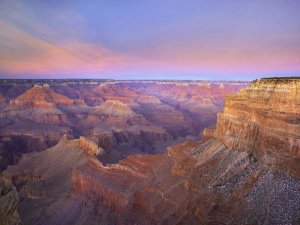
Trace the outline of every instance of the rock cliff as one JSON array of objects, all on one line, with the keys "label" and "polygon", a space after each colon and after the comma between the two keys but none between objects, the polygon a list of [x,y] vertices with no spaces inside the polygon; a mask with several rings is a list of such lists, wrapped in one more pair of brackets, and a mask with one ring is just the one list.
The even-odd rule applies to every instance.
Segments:
[{"label": "rock cliff", "polygon": [[18,214],[17,209],[19,202],[19,197],[17,192],[14,186],[0,177],[0,225],[22,225],[22,223],[20,219]]},{"label": "rock cliff", "polygon": [[[152,156],[138,155],[132,156],[115,164],[107,166],[95,161],[90,161],[75,170],[72,175],[73,199],[83,198],[86,203],[83,212],[95,212],[92,217],[87,218],[85,214],[73,215],[76,219],[87,225],[92,220],[104,224],[211,224],[237,225],[246,224],[293,225],[299,223],[299,190],[300,186],[299,177],[299,125],[297,121],[299,117],[299,79],[261,79],[253,82],[251,86],[234,95],[227,97],[225,103],[224,112],[219,115],[216,129],[213,136],[212,130],[207,130],[204,135],[206,140],[199,142],[187,142],[173,147],[169,147],[167,153]],[[71,203],[83,208],[82,200]],[[55,218],[62,218],[59,212]],[[283,103],[287,107],[280,107]]]},{"label": "rock cliff", "polygon": [[17,188],[22,200],[18,208],[22,221],[26,224],[38,224],[41,220],[46,224],[52,224],[47,222],[46,218],[53,214],[53,211],[57,210],[67,197],[71,189],[71,181],[73,169],[85,163],[91,159],[95,158],[95,154],[99,153],[101,149],[97,149],[94,143],[86,138],[82,138],[73,140],[69,140],[66,135],[65,135],[57,145],[44,151],[25,154],[17,165],[8,167],[3,173],[3,177],[11,181]]},{"label": "rock cliff", "polygon": [[36,84],[35,86],[16,98],[17,99],[10,100],[9,105],[5,108],[1,114],[1,120],[10,120],[8,121],[17,120],[24,120],[29,119],[36,122],[49,123],[63,124],[68,122],[67,116],[60,110],[57,105],[62,104],[70,105],[74,102],[72,100],[62,95],[56,93],[47,85],[40,86]]},{"label": "rock cliff", "polygon": [[[130,154],[139,152],[154,153],[165,151],[165,147],[172,141],[192,135],[197,138],[204,128],[215,123],[217,113],[222,109],[223,95],[234,92],[248,84],[235,82],[224,82],[224,88],[220,88],[221,83],[213,81],[208,87],[205,81],[170,81],[166,82],[160,81],[116,81],[94,80],[0,80],[0,171],[4,170],[7,166],[18,162],[22,153],[44,150],[56,144],[64,134],[77,138],[81,136],[89,137],[95,141],[108,152],[113,151],[109,158],[114,162]],[[128,144],[128,151],[124,154],[124,144]],[[117,153],[118,157],[114,158]]]},{"label": "rock cliff", "polygon": [[[84,160],[77,164],[63,163],[57,160],[61,152],[68,163],[71,155],[75,153],[74,149],[69,149],[65,146],[80,146],[80,140],[70,141],[64,139],[58,146],[41,153],[27,156],[16,166],[10,168],[3,173],[7,177],[13,178],[17,186],[23,184],[21,193],[25,193],[30,200],[20,213],[22,219],[30,224],[98,224],[113,225],[136,224],[160,224],[241,225],[255,224],[262,225],[292,225],[299,224],[300,183],[299,178],[299,115],[299,79],[261,79],[253,82],[251,86],[234,95],[226,98],[224,112],[219,114],[216,128],[205,129],[203,141],[187,141],[168,148],[166,153],[151,155],[132,155],[114,164],[105,165],[92,154],[87,154],[86,147],[94,144],[83,145]],[[57,175],[60,167],[64,167],[70,165],[62,180],[68,180],[68,189],[58,189],[47,185],[48,194],[37,192],[38,185],[54,184],[50,178],[55,177],[61,181]],[[50,190],[63,190],[59,198],[53,198]],[[23,180],[28,178],[27,174],[34,174],[30,178],[29,186],[24,186]],[[35,209],[39,202],[43,202],[40,212]],[[24,174],[24,170],[33,172]],[[51,201],[51,207],[45,203]],[[286,108],[277,105],[285,104]],[[37,170],[34,165],[40,165]],[[63,144],[64,148],[57,148]]]},{"label": "rock cliff", "polygon": [[251,154],[259,160],[263,161],[264,165],[275,168],[281,171],[285,171],[292,175],[297,176],[300,170],[300,79],[274,79],[264,79],[256,80],[248,87],[242,90],[238,94],[226,96],[225,104],[223,113],[219,113],[218,117],[217,128],[215,132],[215,137],[223,142],[226,146],[236,148]]},{"label": "rock cliff", "polygon": [[97,155],[102,155],[106,152],[104,150],[95,143],[95,141],[94,141],[82,136],[80,136],[79,143],[79,147],[84,150],[89,154],[99,156]]}]

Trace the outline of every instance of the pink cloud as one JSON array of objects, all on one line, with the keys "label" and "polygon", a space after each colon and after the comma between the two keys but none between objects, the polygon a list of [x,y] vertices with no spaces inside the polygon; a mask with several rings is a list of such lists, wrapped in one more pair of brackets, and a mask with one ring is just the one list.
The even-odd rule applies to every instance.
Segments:
[{"label": "pink cloud", "polygon": [[1,30],[0,37],[0,70],[2,73],[15,74],[41,74],[66,73],[70,74],[75,73],[95,73],[103,71],[108,71],[112,69],[123,62],[124,57],[115,54],[98,44],[92,44],[80,41],[68,42],[60,44],[54,44],[38,38],[1,20],[0,25]]}]

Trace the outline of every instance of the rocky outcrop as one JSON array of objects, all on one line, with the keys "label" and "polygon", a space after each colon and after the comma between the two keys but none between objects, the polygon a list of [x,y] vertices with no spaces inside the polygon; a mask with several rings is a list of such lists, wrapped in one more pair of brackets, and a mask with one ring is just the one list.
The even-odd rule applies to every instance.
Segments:
[{"label": "rocky outcrop", "polygon": [[[168,154],[145,156],[134,155],[113,165],[105,166],[96,161],[90,161],[74,171],[72,177],[72,201],[66,204],[75,204],[86,212],[90,212],[91,220],[97,221],[101,224],[226,224],[230,225],[253,224],[296,224],[297,218],[299,197],[297,193],[300,186],[299,181],[283,174],[263,169],[258,162],[253,161],[253,157],[245,152],[228,148],[221,142],[212,139],[202,144],[189,142],[168,149]],[[75,215],[76,220],[80,220],[84,224],[89,224],[85,214]],[[79,199],[84,199],[88,204],[84,203]],[[61,218],[59,212],[56,217]]]},{"label": "rocky outcrop", "polygon": [[91,134],[94,139],[98,140],[98,145],[105,149],[112,147],[116,147],[118,144],[122,144],[126,143],[131,145],[134,147],[141,149],[142,152],[151,153],[155,153],[155,145],[158,143],[173,140],[172,136],[164,129],[160,127],[156,126],[150,126],[134,125],[136,126],[118,127],[113,127],[103,126],[105,127],[100,126],[95,128]]},{"label": "rocky outcrop", "polygon": [[9,105],[5,108],[4,108],[0,114],[1,123],[8,122],[29,120],[38,123],[54,124],[58,125],[69,124],[73,122],[77,119],[82,119],[86,113],[86,106],[83,100],[79,99],[74,99],[74,100],[56,92],[46,84],[41,85],[35,85],[31,88],[27,90],[16,98],[9,101]]},{"label": "rocky outcrop", "polygon": [[21,157],[22,154],[37,151],[41,151],[53,146],[58,143],[61,138],[64,134],[71,135],[71,129],[64,127],[57,126],[53,125],[51,126],[40,124],[28,122],[19,122],[19,123],[8,126],[0,130],[0,171],[2,171],[9,165],[17,163]]},{"label": "rocky outcrop", "polygon": [[216,127],[215,126],[211,126],[209,127],[204,129],[202,133],[202,140],[205,141],[211,138],[213,138]]},{"label": "rocky outcrop", "polygon": [[98,110],[102,113],[109,116],[118,116],[127,118],[128,117],[134,117],[138,115],[128,106],[120,101],[116,100],[108,100],[106,101],[98,107],[97,106],[97,110]]},{"label": "rocky outcrop", "polygon": [[79,146],[80,148],[85,150],[88,154],[95,155],[97,155],[96,156],[105,154],[105,151],[94,142],[96,141],[94,141],[82,136],[80,136],[79,142]]},{"label": "rocky outcrop", "polygon": [[12,121],[17,120],[24,120],[29,119],[36,122],[47,123],[63,124],[68,122],[67,116],[57,107],[57,104],[65,104],[70,105],[73,103],[72,100],[62,95],[56,93],[46,84],[42,86],[36,85],[15,99],[10,101],[8,106],[5,108],[1,114],[1,120],[8,120]]},{"label": "rocky outcrop", "polygon": [[233,93],[248,83],[231,82],[223,83],[224,88],[220,88],[221,82],[216,82],[196,81],[131,81],[75,80],[0,80],[0,172],[9,165],[17,163],[23,153],[44,150],[56,144],[66,132],[71,137],[85,136],[95,140],[98,145],[108,150],[108,148],[121,149],[124,144],[128,144],[129,148],[138,148],[133,151],[127,151],[126,155],[120,154],[113,162],[130,153],[142,152],[153,153],[166,150],[156,145],[165,146],[166,142],[175,141],[188,135],[197,136],[206,127],[215,123],[217,113],[222,109],[223,97],[226,93]]},{"label": "rocky outcrop", "polygon": [[8,169],[3,172],[3,177],[13,182],[23,200],[18,207],[19,214],[25,224],[41,224],[39,223],[49,224],[46,219],[53,215],[53,211],[57,210],[68,196],[71,190],[72,171],[95,157],[95,153],[99,153],[92,141],[84,138],[72,140],[68,140],[66,134],[57,145],[44,151],[32,153],[24,154],[18,164],[14,166],[9,166]]},{"label": "rocky outcrop", "polygon": [[91,114],[97,116],[95,115],[99,115],[102,117],[106,124],[110,124],[111,126],[138,125],[145,125],[150,124],[143,116],[133,111],[128,105],[121,102],[117,100],[108,100],[99,106],[95,107]]},{"label": "rocky outcrop", "polygon": [[[205,81],[199,82],[187,82],[183,81],[175,82],[158,82],[153,81],[151,82],[145,82],[141,84],[134,82],[127,84],[131,88],[147,94],[153,95],[161,100],[161,102],[166,103],[179,113],[177,118],[172,116],[174,113],[169,116],[167,112],[165,117],[161,117],[165,114],[159,113],[157,118],[161,118],[160,123],[170,123],[170,130],[176,130],[172,126],[176,120],[178,124],[185,123],[189,128],[189,132],[184,135],[192,134],[196,134],[203,131],[203,129],[216,123],[216,113],[222,110],[225,95],[236,92],[240,89],[248,85],[248,83],[231,82],[209,82]],[[149,119],[151,121],[151,114]],[[155,114],[154,117],[156,119]]]},{"label": "rocky outcrop", "polygon": [[288,173],[295,176],[299,176],[300,166],[300,79],[296,78],[292,79],[262,79],[254,81],[250,86],[242,90],[238,94],[226,96],[224,111],[218,115],[217,128],[215,132],[215,137],[222,141],[226,146],[235,148],[252,154],[265,165]]},{"label": "rocky outcrop", "polygon": [[4,98],[3,94],[0,93],[0,110],[4,108],[5,108],[7,101],[5,97]]},{"label": "rocky outcrop", "polygon": [[0,177],[0,225],[22,225],[22,223],[19,217],[17,210],[17,208],[19,204],[19,197],[17,192],[14,186]]},{"label": "rocky outcrop", "polygon": [[[288,123],[298,117],[298,79],[288,80],[282,81],[264,80],[256,81],[248,88],[233,96],[226,98],[224,112],[219,115],[216,129],[212,138],[212,130],[207,130],[204,136],[207,140],[200,142],[187,142],[168,148],[167,153],[154,155],[133,155],[115,164],[105,166],[94,158],[76,169],[72,174],[72,191],[71,198],[67,199],[63,208],[63,213],[56,211],[54,216],[49,218],[50,224],[57,224],[68,212],[71,218],[64,222],[78,221],[82,224],[106,224],[196,224],[210,225],[214,224],[241,225],[245,224],[292,225],[299,223],[299,170],[296,163],[299,158],[297,154],[299,141],[297,123]],[[274,96],[281,96],[278,101],[287,102],[288,109],[277,108],[277,99],[272,100]],[[69,210],[72,205],[81,213],[74,214]],[[290,163],[284,166],[276,160],[285,160]]]}]

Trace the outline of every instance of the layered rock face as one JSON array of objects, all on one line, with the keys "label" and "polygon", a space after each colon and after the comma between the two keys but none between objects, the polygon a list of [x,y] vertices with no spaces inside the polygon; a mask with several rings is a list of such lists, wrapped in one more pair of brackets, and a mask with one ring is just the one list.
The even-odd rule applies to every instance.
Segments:
[{"label": "layered rock face", "polygon": [[[154,95],[162,101],[170,105],[190,118],[192,122],[189,126],[194,128],[195,132],[202,132],[203,129],[207,127],[215,124],[216,120],[215,113],[222,111],[224,100],[225,95],[236,92],[247,85],[247,83],[233,82],[201,82],[197,83],[189,82],[167,82],[162,85],[158,82],[152,82],[140,84],[132,82],[127,84],[130,88],[149,94]],[[155,119],[160,122],[168,121],[168,114],[165,118],[158,115]],[[180,118],[174,118],[175,121],[181,122]],[[183,120],[188,121],[188,120],[183,118]],[[193,134],[193,131],[189,132]]]},{"label": "layered rock face", "polygon": [[[248,83],[237,83],[239,82],[224,83],[224,88],[220,88],[220,82],[213,82],[209,88],[203,89],[207,82],[186,82],[172,81],[166,82],[153,81],[149,83],[141,81],[137,82],[89,80],[57,80],[53,81],[29,80],[0,80],[0,171],[4,170],[8,165],[15,164],[20,158],[22,153],[44,150],[55,145],[64,134],[74,138],[84,136],[94,140],[97,145],[105,150],[107,156],[103,156],[104,163],[115,162],[133,153],[156,153],[165,151],[165,147],[172,142],[176,143],[178,139],[185,139],[187,135],[191,135],[199,139],[199,133],[207,126],[215,122],[217,112],[221,110],[222,100],[221,95],[234,92]],[[183,105],[188,102],[191,97],[190,105],[202,105],[198,113],[192,115]],[[215,100],[210,104],[201,104],[205,102],[211,102],[210,98]],[[165,89],[170,91],[165,93]],[[167,94],[165,96],[158,93]]]},{"label": "layered rock face", "polygon": [[[226,148],[221,142],[212,141],[195,148],[195,145],[187,144],[169,150],[167,155],[141,157],[133,156],[117,165],[107,167],[91,162],[73,172],[73,195],[84,197],[88,205],[85,213],[94,211],[93,220],[99,222],[95,224],[229,224],[291,224],[296,223],[297,219],[299,197],[298,193],[299,181],[281,174],[261,169],[257,163],[252,163],[249,155],[240,151]],[[87,221],[86,214],[76,216],[76,220]],[[78,201],[79,205],[84,203]]]},{"label": "layered rock face", "polygon": [[[290,79],[277,81],[270,79],[253,82],[250,87],[233,96],[226,98],[224,113],[219,116],[217,126],[213,137],[209,139],[213,129],[206,130],[204,137],[209,140],[201,142],[187,142],[173,147],[169,147],[167,153],[149,156],[134,155],[113,165],[105,166],[98,161],[92,160],[73,171],[72,179],[72,196],[65,204],[65,210],[74,204],[83,212],[79,214],[72,214],[70,222],[79,221],[83,224],[110,224],[223,224],[231,225],[252,224],[293,225],[299,223],[300,182],[298,164],[291,163],[283,166],[276,161],[282,158],[288,162],[299,162],[299,156],[290,150],[298,149],[299,133],[295,132],[300,127],[296,124],[280,126],[282,140],[277,135],[278,124],[273,125],[268,121],[280,118],[284,120],[299,118],[297,106],[299,94],[293,95],[299,84],[299,80]],[[282,97],[278,101],[288,102],[291,107],[287,109],[277,108],[277,99],[272,99],[278,95]],[[258,157],[260,152],[272,151],[278,154],[272,161],[268,156]],[[65,214],[57,213],[49,220],[53,222],[63,218]],[[267,98],[272,100],[274,104],[261,104],[267,102]],[[260,138],[258,146],[252,136]],[[256,99],[261,94],[269,97]],[[260,115],[264,116],[258,124],[257,120]],[[251,128],[257,126],[256,134]],[[267,87],[273,87],[269,93]],[[281,95],[276,93],[284,91]],[[253,106],[246,109],[242,107]],[[260,137],[255,135],[262,133]],[[262,113],[265,108],[266,114]],[[268,138],[273,135],[272,139]]]},{"label": "layered rock face", "polygon": [[[166,153],[151,155],[132,155],[114,164],[105,165],[94,155],[95,143],[89,139],[69,140],[64,139],[58,145],[46,151],[25,156],[18,165],[10,167],[3,173],[5,177],[14,181],[25,199],[20,208],[21,218],[29,224],[87,224],[123,225],[128,224],[160,224],[243,225],[253,224],[262,225],[292,225],[299,224],[300,194],[299,168],[292,163],[284,166],[278,163],[279,155],[285,160],[292,162],[299,160],[299,156],[290,150],[298,149],[297,144],[299,140],[297,123],[290,124],[285,124],[288,118],[298,119],[299,112],[297,107],[299,94],[288,94],[298,89],[299,79],[286,79],[275,82],[272,78],[253,82],[253,84],[239,93],[226,99],[224,113],[219,115],[216,130],[212,127],[204,131],[203,141],[188,141],[168,148]],[[285,90],[278,101],[286,102],[293,106],[287,109],[277,108],[277,101],[273,98],[279,90]],[[278,154],[273,160],[264,154]],[[261,104],[271,98],[274,104]],[[273,120],[283,125],[279,128],[277,124],[269,123]],[[284,144],[274,145],[271,140],[277,141]],[[259,93],[270,97],[258,98]],[[256,146],[255,134],[259,143],[264,143]],[[266,91],[272,86],[272,92]],[[282,136],[276,136],[279,130]],[[263,116],[259,123],[256,121]],[[269,139],[270,134],[275,137]],[[62,157],[64,161],[57,160]]]},{"label": "layered rock face", "polygon": [[121,102],[122,101],[114,100],[108,100],[104,102],[104,103],[97,107],[96,106],[94,112],[93,110],[93,115],[102,115],[106,117],[105,119],[108,124],[117,126],[130,125],[145,125],[150,124],[143,116],[133,111],[128,105]]},{"label": "layered rock face", "polygon": [[88,154],[92,155],[96,155],[96,156],[105,154],[105,151],[100,147],[94,141],[82,136],[81,136],[79,140],[79,146],[80,148],[85,150]]},{"label": "layered rock face", "polygon": [[237,94],[227,96],[225,101],[224,112],[218,115],[218,121],[215,136],[227,146],[239,149],[251,153],[257,158],[267,165],[287,172],[295,176],[300,170],[300,79],[273,79],[262,79],[254,81],[251,86],[244,89]]},{"label": "layered rock face", "polygon": [[11,125],[1,129],[0,136],[0,171],[4,170],[7,166],[13,164],[17,163],[21,156],[25,153],[37,151],[44,150],[57,144],[64,134],[71,136],[71,129],[54,125],[51,126],[43,124],[39,124],[27,122],[18,122],[18,123]]},{"label": "layered rock face", "polygon": [[6,171],[3,172],[3,177],[12,181],[17,188],[22,200],[18,208],[21,217],[24,224],[38,224],[39,221],[44,221],[47,225],[46,218],[62,204],[67,197],[71,189],[71,177],[73,169],[80,166],[101,153],[99,148],[96,147],[93,141],[83,137],[79,139],[70,140],[65,135],[57,145],[44,151],[25,154],[17,165],[8,167]]},{"label": "layered rock face", "polygon": [[8,106],[5,108],[1,114],[1,120],[20,120],[29,119],[36,122],[51,123],[61,124],[69,122],[66,116],[62,111],[58,109],[58,105],[72,105],[74,101],[64,96],[56,93],[46,85],[40,86],[36,84],[34,87],[28,90],[23,94],[19,96],[15,99],[10,101]]}]

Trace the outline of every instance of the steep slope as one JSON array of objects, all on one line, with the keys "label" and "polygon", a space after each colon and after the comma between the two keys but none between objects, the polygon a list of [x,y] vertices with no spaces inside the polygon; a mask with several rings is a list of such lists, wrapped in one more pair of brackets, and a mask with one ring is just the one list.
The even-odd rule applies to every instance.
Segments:
[{"label": "steep slope", "polygon": [[166,81],[137,81],[75,80],[0,80],[0,172],[8,165],[14,164],[18,161],[22,153],[45,150],[58,142],[65,133],[72,137],[86,136],[97,139],[98,144],[112,152],[111,156],[119,155],[114,159],[110,157],[114,162],[125,157],[129,154],[142,152],[153,153],[165,151],[165,146],[187,138],[197,139],[204,128],[215,123],[216,115],[220,110],[223,102],[222,95],[236,91],[248,83],[239,83],[233,82],[225,83],[221,89],[220,82],[211,82],[209,89],[205,81]]},{"label": "steep slope", "polygon": [[43,219],[56,210],[58,205],[66,198],[71,189],[71,176],[73,169],[81,165],[95,157],[95,155],[102,154],[102,150],[97,147],[92,141],[83,137],[76,140],[68,140],[65,135],[58,144],[51,148],[39,153],[34,153],[24,154],[20,162],[15,166],[8,167],[8,168],[3,174],[4,177],[13,181],[19,192],[23,201],[21,202],[18,210],[22,219],[25,224],[35,224],[39,219]]},{"label": "steep slope", "polygon": [[64,134],[71,135],[71,129],[54,125],[50,126],[48,125],[22,121],[6,127],[1,129],[0,130],[0,172],[4,169],[9,165],[17,163],[20,158],[22,154],[30,152],[39,151],[44,150],[57,144]]},{"label": "steep slope", "polygon": [[3,94],[0,93],[0,110],[4,108],[5,108],[6,104],[6,100],[7,101],[5,97],[4,98]]},{"label": "steep slope", "polygon": [[[92,155],[75,162],[75,169],[70,169],[74,164],[68,162],[70,152],[75,153],[74,149],[68,149],[65,144],[60,148],[61,144],[44,152],[26,156],[20,163],[4,172],[4,176],[13,180],[26,200],[20,206],[20,218],[30,224],[108,224],[166,224],[241,225],[245,224],[272,225],[292,225],[299,224],[300,199],[299,162],[299,124],[294,122],[299,119],[299,93],[300,79],[290,79],[282,80],[266,79],[253,82],[250,87],[226,99],[224,112],[219,115],[216,129],[212,138],[213,128],[207,129],[204,133],[205,140],[198,142],[189,141],[169,148],[166,153],[154,155],[133,155],[114,164],[104,165]],[[288,108],[278,108],[276,103],[281,101]],[[66,166],[67,168],[62,180],[58,178]],[[53,197],[51,193],[57,193],[59,189],[63,194]],[[283,165],[279,163],[282,158],[290,163]],[[67,181],[66,189],[59,187]],[[63,158],[63,162],[56,159]],[[46,190],[46,194],[40,190]],[[61,157],[60,153],[66,154]]]},{"label": "steep slope", "polygon": [[[61,139],[64,134],[72,135],[72,131],[69,127],[74,117],[74,111],[71,116],[67,109],[75,108],[80,111],[82,109],[81,105],[69,98],[55,92],[46,84],[42,85],[35,85],[15,98],[10,100],[8,105],[0,112],[0,172],[9,165],[14,164],[20,159],[21,154],[36,151],[44,150],[56,144]],[[10,87],[8,91],[13,91]],[[18,89],[14,91],[18,92]]]},{"label": "steep slope", "polygon": [[35,85],[18,96],[14,99],[11,99],[8,106],[3,109],[0,113],[0,172],[9,165],[14,164],[20,159],[21,154],[36,151],[44,150],[56,144],[61,139],[64,134],[72,135],[74,133],[72,129],[73,123],[77,121],[85,115],[86,111],[86,107],[82,101],[77,100],[73,100],[52,90],[47,84]]},{"label": "steep slope", "polygon": [[224,112],[218,115],[218,121],[215,136],[226,145],[232,147],[251,153],[260,160],[264,161],[264,164],[287,172],[295,176],[300,170],[300,79],[262,79],[254,81],[251,86],[234,95],[227,96],[225,101]]},{"label": "steep slope", "polygon": [[[194,132],[193,125],[191,119],[173,107],[161,101],[159,98],[148,93],[144,93],[143,91],[137,91],[130,87],[130,83],[117,82],[112,84],[100,85],[92,90],[105,101],[109,100],[122,102],[122,103],[127,105],[137,113],[141,115],[148,121],[153,125],[157,126],[161,126],[166,129],[172,135],[176,138],[181,136],[185,136]],[[160,88],[164,89],[165,84],[160,84]],[[142,81],[141,83],[136,86],[143,85]]]},{"label": "steep slope", "polygon": [[0,177],[0,225],[22,225],[22,223],[20,219],[18,214],[17,209],[19,202],[19,197],[17,192],[14,186]]},{"label": "steep slope", "polygon": [[[247,153],[225,147],[222,143],[215,140],[211,140],[202,145],[188,143],[168,149],[168,154],[151,156],[132,156],[118,164],[105,167],[97,162],[90,162],[77,169],[73,174],[73,199],[77,198],[78,207],[83,204],[80,199],[84,198],[88,205],[80,215],[74,215],[73,221],[84,221],[87,225],[89,220],[98,221],[98,224],[239,224],[292,224],[296,222],[299,208],[299,180],[270,170],[263,169],[259,163],[255,163]],[[63,219],[59,212],[53,219]],[[94,218],[87,218],[86,214],[90,215],[91,211]],[[68,201],[64,204],[76,204]]]},{"label": "steep slope", "polygon": [[[149,156],[134,155],[116,164],[105,166],[94,160],[88,162],[74,170],[72,177],[72,187],[73,191],[71,197],[63,203],[63,210],[55,211],[49,221],[52,225],[62,221],[66,224],[212,224],[252,224],[293,225],[299,223],[300,182],[298,132],[299,124],[294,122],[280,126],[281,136],[277,136],[277,123],[282,124],[280,118],[284,118],[284,122],[291,115],[292,121],[298,117],[298,94],[293,95],[287,94],[299,89],[300,79],[291,79],[281,80],[265,79],[253,82],[251,86],[239,94],[226,99],[224,113],[220,115],[214,137],[201,143],[193,142],[188,142],[169,148],[167,153]],[[256,140],[262,144],[256,145],[256,141],[245,137],[252,137],[255,133],[248,134],[254,125],[263,134]],[[266,156],[258,157],[257,152],[274,152],[281,156],[272,160]],[[261,107],[271,114],[265,113],[262,122],[257,124],[257,116],[246,116],[260,114]],[[260,106],[245,110],[236,111],[236,105]],[[277,107],[277,101],[288,102],[289,108],[282,109]],[[262,123],[272,119],[274,123],[273,129],[269,132],[260,130],[268,129],[273,123]],[[282,158],[292,163],[284,165],[277,163]],[[274,135],[273,140],[282,143],[275,145],[269,140],[269,135]],[[225,122],[222,126],[223,117],[229,118],[232,126]],[[269,99],[273,99],[273,104],[261,104]],[[71,207],[76,208],[76,213],[71,211]],[[284,89],[284,93],[276,94]],[[256,95],[261,98],[251,98]]]},{"label": "steep slope", "polygon": [[[134,82],[127,84],[131,88],[150,95],[155,96],[161,100],[162,102],[174,107],[174,109],[185,115],[184,119],[192,129],[189,130],[191,134],[195,132],[201,132],[206,127],[215,124],[216,120],[216,113],[222,110],[225,94],[234,93],[248,85],[248,83],[234,82],[210,82],[206,81],[198,82],[187,82],[183,81],[177,82],[164,82],[154,81],[141,84]],[[168,120],[166,116],[163,120]],[[178,121],[175,117],[173,121]]]},{"label": "steep slope", "polygon": [[[118,145],[123,144],[127,144],[129,148],[138,148],[138,152],[154,152],[155,144],[161,142],[172,140],[173,138],[168,132],[167,130],[160,126],[154,126],[144,118],[144,116],[135,112],[126,104],[118,100],[107,100],[99,106],[93,107],[93,111],[89,112],[88,118],[80,123],[83,126],[88,124],[88,121],[93,121],[93,128],[89,133],[89,137],[95,139],[100,146],[111,151],[112,155],[116,153]],[[120,158],[118,157],[112,161],[116,161]]]},{"label": "steep slope", "polygon": [[133,111],[128,105],[121,102],[122,101],[114,100],[106,100],[104,103],[99,106],[95,107],[92,113],[90,114],[95,115],[99,115],[103,117],[104,117],[104,121],[108,124],[115,125],[144,125],[149,124],[143,116]]},{"label": "steep slope", "polygon": [[40,86],[36,85],[19,96],[15,99],[10,101],[8,106],[5,108],[1,114],[1,120],[8,120],[12,121],[19,120],[29,120],[42,123],[46,123],[63,124],[68,122],[68,118],[58,107],[58,105],[72,105],[74,101],[64,96],[56,93],[47,85]]},{"label": "steep slope", "polygon": [[91,137],[98,140],[98,145],[106,149],[115,147],[119,144],[128,144],[134,147],[139,148],[142,152],[151,153],[155,153],[155,145],[158,143],[174,140],[173,138],[165,129],[158,126],[133,125],[133,126],[120,127],[112,126],[99,126],[93,129],[89,137]]}]

